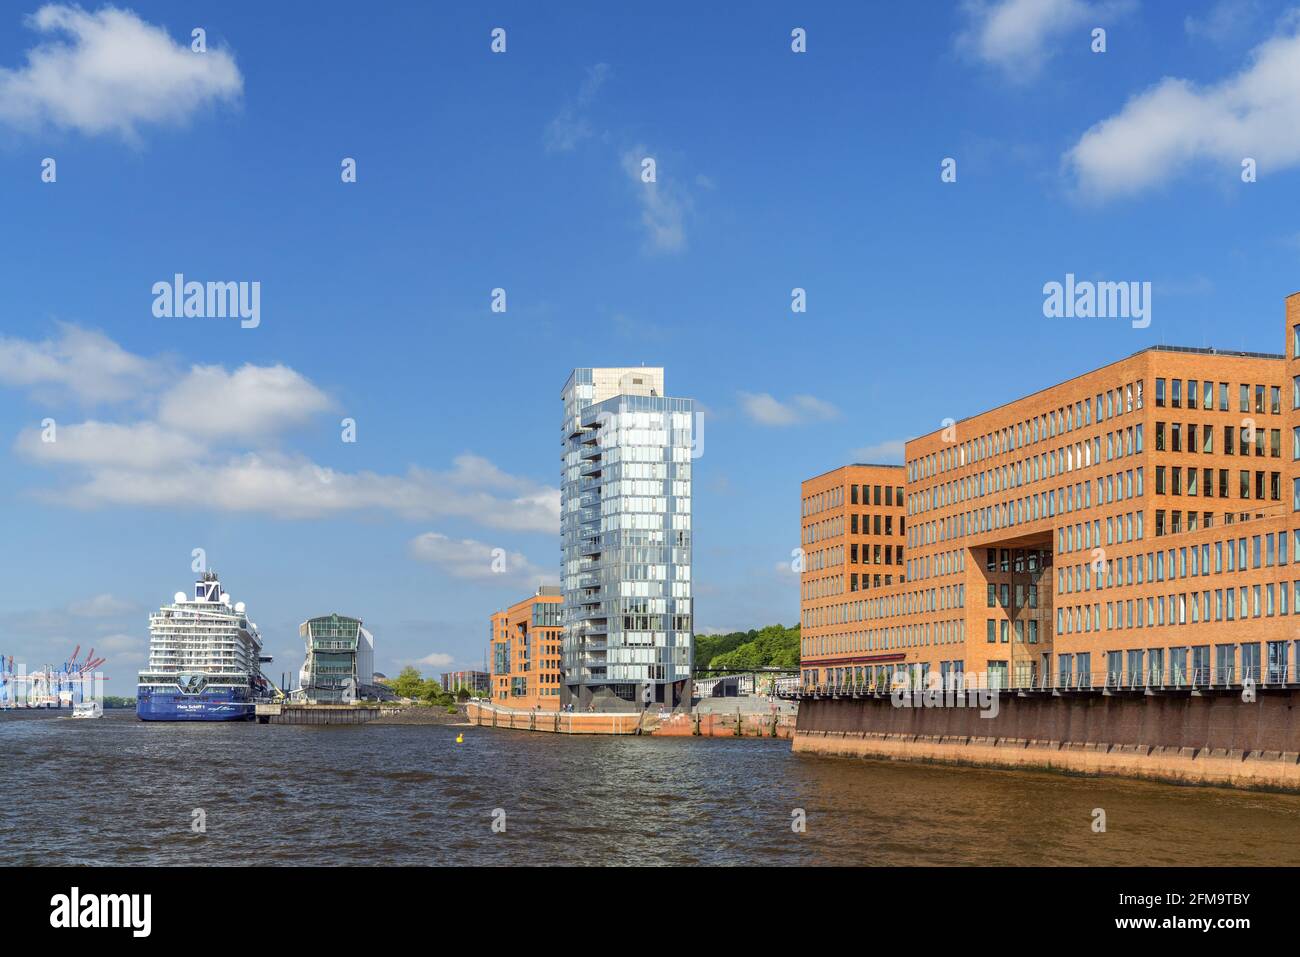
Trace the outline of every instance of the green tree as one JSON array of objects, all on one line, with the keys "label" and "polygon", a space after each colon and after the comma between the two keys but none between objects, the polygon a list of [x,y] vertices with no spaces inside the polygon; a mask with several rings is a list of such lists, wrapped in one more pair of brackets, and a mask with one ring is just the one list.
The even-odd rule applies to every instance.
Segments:
[{"label": "green tree", "polygon": [[800,654],[800,627],[787,628],[779,624],[767,626],[758,631],[736,632],[721,636],[697,636],[695,663],[697,672],[706,672],[711,669],[739,669],[744,670],[773,667],[794,671],[798,669]]},{"label": "green tree", "polygon": [[422,674],[413,666],[405,666],[397,677],[391,681],[394,692],[403,697],[414,698],[419,697],[423,682]]}]

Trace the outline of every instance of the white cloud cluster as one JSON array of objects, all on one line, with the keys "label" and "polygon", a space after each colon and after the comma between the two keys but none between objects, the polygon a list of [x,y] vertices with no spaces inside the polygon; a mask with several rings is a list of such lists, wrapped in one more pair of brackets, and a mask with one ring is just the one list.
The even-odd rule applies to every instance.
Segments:
[{"label": "white cloud cluster", "polygon": [[303,426],[314,416],[331,408],[331,403],[324,393],[294,370],[280,364],[264,367],[246,364],[231,374],[219,366],[194,366],[187,375],[161,397],[158,413],[159,422],[175,429],[192,428],[198,419],[202,420],[204,433],[211,438],[253,439],[264,438],[284,429]]},{"label": "white cloud cluster", "polygon": [[[968,23],[957,39],[958,48],[980,60],[998,68],[1011,80],[1025,81],[1036,77],[1043,65],[1055,52],[1059,42],[1072,31],[1094,26],[1105,26],[1108,19],[1128,11],[1133,5],[1127,0],[1113,0],[1109,2],[1089,2],[1085,0],[968,0],[962,5]],[[1080,44],[1090,39],[1086,33],[1080,33]]]},{"label": "white cloud cluster", "polygon": [[108,5],[92,13],[77,6],[49,3],[27,18],[27,25],[45,38],[27,53],[27,65],[14,69],[0,68],[0,121],[21,128],[38,129],[46,125],[93,135],[115,133],[130,141],[137,139],[140,125],[184,122],[209,103],[238,100],[244,81],[229,51],[211,48],[201,53],[173,40],[164,29],[141,20],[135,13]]},{"label": "white cloud cluster", "polygon": [[[73,471],[72,482],[33,493],[47,502],[82,507],[113,506],[188,507],[201,487],[213,507],[233,512],[255,512],[283,518],[306,518],[360,511],[384,511],[410,518],[455,517],[502,530],[555,532],[559,525],[559,489],[505,473],[488,460],[467,453],[456,458],[451,469],[435,471],[413,466],[401,474],[337,471],[275,446],[280,437],[334,407],[328,396],[298,372],[282,365],[245,365],[231,373],[220,366],[198,365],[173,377],[141,374],[159,363],[130,354],[103,336],[65,325],[60,339],[52,343],[0,340],[0,384],[24,387],[37,393],[50,384],[65,387],[84,398],[124,398],[128,380],[134,387],[133,400],[156,411],[154,416],[130,422],[57,422],[50,442],[45,428],[27,428],[15,439],[16,454],[36,464]],[[90,370],[87,342],[102,350],[118,374],[81,376]]]},{"label": "white cloud cluster", "polygon": [[1183,78],[1167,77],[1129,100],[1119,112],[1091,127],[1064,158],[1083,196],[1103,200],[1135,193],[1170,180],[1185,167],[1202,162],[1216,166],[1235,182],[1244,158],[1256,159],[1260,176],[1300,165],[1300,21],[1291,17],[1285,29],[1256,48],[1240,71],[1212,85],[1199,86]]},{"label": "white cloud cluster", "polygon": [[797,395],[784,402],[767,393],[757,393],[739,392],[739,399],[742,411],[752,421],[760,425],[778,427],[798,425],[833,419],[839,415],[839,411],[834,405],[809,395]]},{"label": "white cloud cluster", "polygon": [[131,354],[100,332],[61,322],[58,337],[38,342],[0,336],[0,385],[32,390],[47,401],[55,401],[68,395],[85,404],[126,401],[138,392],[142,381],[146,383],[155,371],[156,363]]}]

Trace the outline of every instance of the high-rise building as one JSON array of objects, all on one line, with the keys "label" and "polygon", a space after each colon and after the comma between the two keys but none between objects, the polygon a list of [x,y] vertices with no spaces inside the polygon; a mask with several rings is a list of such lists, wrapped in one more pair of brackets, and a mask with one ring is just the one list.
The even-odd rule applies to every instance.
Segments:
[{"label": "high-rise building", "polygon": [[562,600],[558,586],[540,586],[535,594],[490,617],[489,659],[491,671],[488,680],[493,703],[513,708],[559,711],[561,690],[560,645],[561,641],[560,618]]},{"label": "high-rise building", "polygon": [[581,710],[635,710],[656,703],[672,707],[689,703],[693,640],[691,569],[691,470],[693,451],[693,409],[691,399],[666,397],[662,368],[575,368],[563,388],[561,504],[564,681],[561,702]]},{"label": "high-rise building", "polygon": [[906,442],[903,472],[905,547],[903,576],[875,587],[877,569],[854,554],[853,516],[876,523],[868,508],[851,500],[869,482],[846,468],[803,484],[804,535],[822,519],[830,520],[812,534],[833,572],[806,570],[802,600],[804,685],[826,688],[905,680],[915,687],[960,675],[1005,688],[1193,688],[1296,681],[1300,583],[1300,293],[1286,300],[1286,355],[1157,346]]}]

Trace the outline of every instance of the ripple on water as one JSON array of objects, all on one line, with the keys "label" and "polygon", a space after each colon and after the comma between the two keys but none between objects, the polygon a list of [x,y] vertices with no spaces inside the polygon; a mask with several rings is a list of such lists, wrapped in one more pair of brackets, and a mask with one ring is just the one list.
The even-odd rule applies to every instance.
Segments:
[{"label": "ripple on water", "polygon": [[[240,725],[145,724],[112,713],[99,723],[0,717],[7,767],[16,768],[23,800],[6,802],[1,819],[7,832],[42,835],[41,845],[10,846],[13,863],[157,864],[186,862],[306,864],[570,863],[593,864],[1114,864],[1289,864],[1300,841],[1300,796],[1169,786],[1145,782],[792,755],[788,742],[765,740],[558,737],[524,732],[466,731],[463,745],[441,729],[396,726],[326,729]],[[208,835],[191,834],[191,809],[208,810]],[[1107,833],[1092,833],[1092,808],[1107,810]],[[491,831],[495,808],[507,811],[507,833]],[[807,832],[791,830],[793,809],[806,811]]]}]

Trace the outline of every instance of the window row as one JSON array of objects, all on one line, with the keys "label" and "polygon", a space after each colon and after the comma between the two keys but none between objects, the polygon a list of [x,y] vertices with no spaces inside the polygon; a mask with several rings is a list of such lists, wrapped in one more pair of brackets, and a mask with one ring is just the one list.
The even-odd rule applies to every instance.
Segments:
[{"label": "window row", "polygon": [[961,467],[1081,428],[1138,410],[1143,409],[1143,381],[1139,380],[1096,395],[1093,399],[1085,399],[965,442],[956,442],[957,423],[946,419],[943,440],[952,443],[949,447],[908,462],[906,466],[908,481],[915,482],[947,470]]},{"label": "window row", "polygon": [[[1156,381],[1155,407],[1180,408],[1197,409],[1215,410],[1215,382],[1186,379],[1186,392],[1183,379],[1169,379],[1166,391],[1166,380],[1160,377]],[[1238,384],[1237,389],[1238,396],[1237,411],[1241,413],[1281,414],[1281,387],[1276,385]],[[1230,384],[1225,382],[1219,382],[1217,392],[1217,411],[1230,411]]]}]

